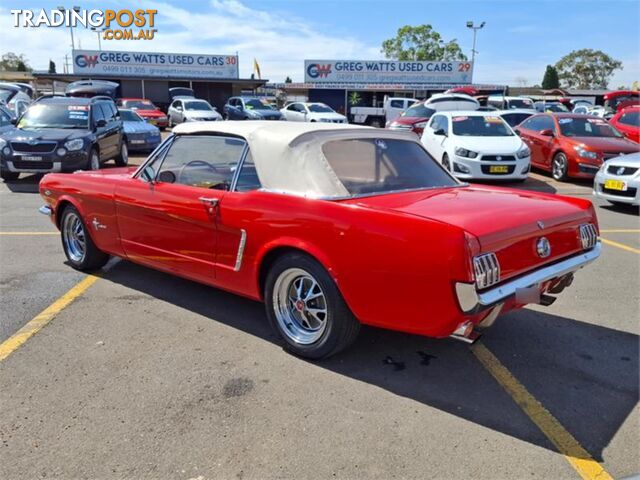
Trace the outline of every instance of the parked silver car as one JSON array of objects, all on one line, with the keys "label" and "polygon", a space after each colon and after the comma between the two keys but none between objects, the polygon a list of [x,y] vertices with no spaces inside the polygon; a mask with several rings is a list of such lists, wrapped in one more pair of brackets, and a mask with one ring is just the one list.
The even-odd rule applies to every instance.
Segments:
[{"label": "parked silver car", "polygon": [[606,161],[597,173],[594,180],[593,192],[595,196],[605,199],[611,203],[616,204],[622,203],[640,206],[640,152],[619,156]]},{"label": "parked silver car", "polygon": [[222,116],[216,111],[215,107],[211,106],[206,100],[191,98],[176,98],[171,104],[168,109],[169,125],[171,127],[184,122],[197,121],[217,121],[222,119]]}]

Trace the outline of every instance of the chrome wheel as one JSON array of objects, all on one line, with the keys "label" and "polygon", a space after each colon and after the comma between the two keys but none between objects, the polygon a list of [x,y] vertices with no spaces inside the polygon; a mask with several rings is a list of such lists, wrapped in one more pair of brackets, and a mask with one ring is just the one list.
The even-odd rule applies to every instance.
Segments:
[{"label": "chrome wheel", "polygon": [[282,330],[292,342],[304,345],[312,344],[321,338],[327,326],[328,310],[327,300],[321,287],[315,278],[305,270],[298,268],[289,268],[281,273],[276,280],[273,291],[273,305],[275,316]]},{"label": "chrome wheel", "polygon": [[99,156],[97,151],[93,150],[91,153],[90,164],[90,169],[93,170],[98,170],[100,167],[100,163]]},{"label": "chrome wheel", "polygon": [[552,176],[556,179],[561,179],[565,177],[566,173],[567,165],[567,161],[564,155],[559,154],[555,156],[552,162]]},{"label": "chrome wheel", "polygon": [[63,218],[62,236],[64,247],[70,259],[79,263],[83,261],[86,254],[86,240],[84,227],[80,218],[76,213],[69,213]]}]

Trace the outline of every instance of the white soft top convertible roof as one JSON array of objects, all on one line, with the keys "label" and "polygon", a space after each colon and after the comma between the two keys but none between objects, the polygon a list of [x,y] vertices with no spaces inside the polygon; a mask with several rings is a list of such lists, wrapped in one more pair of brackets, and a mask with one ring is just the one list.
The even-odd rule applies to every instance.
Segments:
[{"label": "white soft top convertible roof", "polygon": [[195,122],[183,123],[172,129],[175,135],[205,134],[232,135],[245,139],[248,143],[258,176],[264,189],[311,197],[342,197],[349,196],[349,192],[335,174],[324,155],[321,147],[328,141],[346,139],[375,138],[397,139],[419,143],[418,137],[410,133],[344,124],[330,124],[303,122],[264,121],[222,121],[218,122]]}]

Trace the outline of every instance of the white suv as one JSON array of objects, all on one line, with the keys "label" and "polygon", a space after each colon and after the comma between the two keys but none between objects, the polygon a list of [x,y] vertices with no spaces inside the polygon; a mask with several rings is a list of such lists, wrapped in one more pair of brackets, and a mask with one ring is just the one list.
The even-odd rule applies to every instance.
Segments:
[{"label": "white suv", "polygon": [[467,112],[455,111],[457,112],[438,112],[433,115],[421,138],[422,143],[430,154],[455,176],[461,179],[484,179],[522,181],[526,180],[530,169],[530,150],[501,117],[492,112],[471,111]]}]

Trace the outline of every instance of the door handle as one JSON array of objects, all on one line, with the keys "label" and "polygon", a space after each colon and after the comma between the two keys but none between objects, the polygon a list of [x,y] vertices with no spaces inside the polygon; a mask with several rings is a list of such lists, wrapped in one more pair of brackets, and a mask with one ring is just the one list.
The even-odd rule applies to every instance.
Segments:
[{"label": "door handle", "polygon": [[216,207],[218,204],[219,200],[218,198],[200,197],[199,196],[199,201],[211,207]]}]

